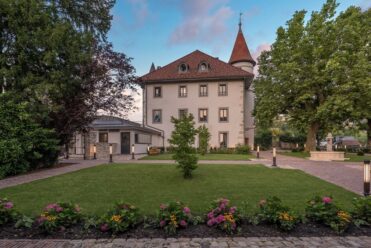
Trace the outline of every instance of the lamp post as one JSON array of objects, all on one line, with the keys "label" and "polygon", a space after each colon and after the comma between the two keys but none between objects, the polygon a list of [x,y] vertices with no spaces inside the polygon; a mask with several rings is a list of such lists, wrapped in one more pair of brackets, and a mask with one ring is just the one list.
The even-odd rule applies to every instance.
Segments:
[{"label": "lamp post", "polygon": [[366,196],[370,195],[370,160],[364,160],[364,196]]},{"label": "lamp post", "polygon": [[150,148],[149,144],[147,144],[147,154],[149,154]]},{"label": "lamp post", "polygon": [[112,163],[113,161],[113,149],[112,144],[109,144],[109,162]]},{"label": "lamp post", "polygon": [[256,155],[259,160],[260,157],[260,153],[259,155],[260,151],[260,146],[257,146],[257,155]]},{"label": "lamp post", "polygon": [[93,159],[96,159],[96,144],[94,144],[93,147],[93,157],[94,155]]},{"label": "lamp post", "polygon": [[132,160],[136,159],[135,158],[135,144],[132,144],[131,150],[132,156]]},{"label": "lamp post", "polygon": [[276,167],[277,166],[276,159],[276,149],[274,146],[273,151],[273,162],[272,166]]},{"label": "lamp post", "polygon": [[299,144],[297,142],[296,144],[296,148],[299,148]]}]

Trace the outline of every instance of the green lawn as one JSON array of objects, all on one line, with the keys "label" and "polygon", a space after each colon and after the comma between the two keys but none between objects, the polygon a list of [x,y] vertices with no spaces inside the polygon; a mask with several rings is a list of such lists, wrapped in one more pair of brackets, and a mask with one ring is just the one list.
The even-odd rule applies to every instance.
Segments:
[{"label": "green lawn", "polygon": [[[254,156],[250,154],[207,154],[203,155],[197,154],[199,160],[249,160],[250,158],[254,158]],[[174,154],[169,153],[165,153],[163,154],[148,156],[146,156],[140,159],[143,160],[172,160],[172,155]]]},{"label": "green lawn", "polygon": [[[359,156],[355,154],[347,153],[346,152],[345,157],[348,158],[348,159],[343,162],[362,162],[367,159],[370,160],[371,158],[370,156]],[[284,155],[295,157],[304,158],[310,157],[309,152],[279,152],[279,154]]]},{"label": "green lawn", "polygon": [[158,208],[160,203],[172,200],[181,200],[188,204],[197,213],[203,213],[209,205],[210,201],[220,197],[227,197],[234,203],[241,206],[242,201],[247,201],[252,210],[260,199],[269,196],[278,196],[286,203],[299,212],[303,211],[306,201],[315,195],[332,195],[340,205],[348,209],[351,207],[351,199],[357,195],[298,170],[288,170],[277,168],[269,168],[259,165],[200,165],[194,173],[194,178],[190,180],[183,179],[179,170],[170,164],[110,164],[82,170],[5,189],[0,190],[0,197],[7,197],[15,202],[16,208],[25,213],[35,215],[48,203],[59,201],[71,201],[80,204],[85,213],[103,214],[116,200],[122,200],[137,205],[144,214],[153,215]]}]

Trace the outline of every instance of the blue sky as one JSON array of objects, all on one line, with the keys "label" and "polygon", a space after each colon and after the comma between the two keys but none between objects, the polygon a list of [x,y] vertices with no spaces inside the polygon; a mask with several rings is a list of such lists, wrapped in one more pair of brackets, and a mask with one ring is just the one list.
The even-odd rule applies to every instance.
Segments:
[{"label": "blue sky", "polygon": [[[133,58],[132,64],[135,66],[138,77],[147,73],[152,62],[157,66],[163,66],[197,49],[226,61],[229,59],[238,28],[239,13],[242,12],[242,27],[248,46],[253,57],[257,57],[261,51],[268,48],[274,42],[276,29],[286,23],[295,11],[304,9],[308,11],[308,17],[312,11],[320,9],[325,0],[266,0],[262,1],[250,0],[118,0],[112,11],[113,17],[112,26],[108,36],[109,40],[113,43],[115,50],[122,52]],[[338,0],[339,6],[338,10],[342,11],[352,5],[360,6],[366,8],[371,6],[371,0]],[[141,110],[129,114],[129,118],[134,121],[141,121]],[[139,94],[136,98],[139,109],[141,99]]]}]

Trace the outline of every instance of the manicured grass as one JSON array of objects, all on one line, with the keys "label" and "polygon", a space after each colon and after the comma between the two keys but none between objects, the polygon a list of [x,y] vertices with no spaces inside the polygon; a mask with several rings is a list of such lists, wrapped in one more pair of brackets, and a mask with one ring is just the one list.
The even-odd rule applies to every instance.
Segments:
[{"label": "manicured grass", "polygon": [[297,211],[302,212],[307,201],[314,195],[331,195],[342,206],[348,209],[351,207],[351,199],[357,195],[298,170],[288,170],[277,168],[269,168],[259,165],[200,165],[194,173],[193,179],[187,180],[183,179],[179,170],[172,164],[110,164],[82,170],[34,182],[0,190],[0,197],[7,197],[13,200],[17,209],[25,213],[35,215],[39,213],[46,204],[58,201],[70,201],[80,204],[85,213],[103,214],[116,200],[122,200],[134,204],[140,208],[144,214],[152,215],[158,210],[160,203],[172,200],[180,200],[188,204],[197,213],[204,213],[212,200],[222,197],[227,197],[235,204],[241,206],[243,201],[247,202],[250,210],[254,209],[259,200],[269,196],[277,196]]},{"label": "manicured grass", "polygon": [[[370,160],[371,158],[370,156],[359,156],[355,154],[347,153],[345,154],[345,158],[349,158],[346,160],[341,162],[362,162],[367,159]],[[301,158],[306,158],[310,157],[310,156],[309,152],[279,152],[279,154],[284,155]]]},{"label": "manicured grass", "polygon": [[[249,160],[250,158],[254,158],[254,156],[250,154],[207,154],[203,155],[197,154],[199,160]],[[172,158],[173,154],[169,153],[165,153],[163,154],[148,156],[146,156],[140,159],[143,160],[172,160]]]}]

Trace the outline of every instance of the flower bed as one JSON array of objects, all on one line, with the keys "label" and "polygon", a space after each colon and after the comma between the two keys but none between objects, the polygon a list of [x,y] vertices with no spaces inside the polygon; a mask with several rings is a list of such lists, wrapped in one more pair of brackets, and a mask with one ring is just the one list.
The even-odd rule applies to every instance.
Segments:
[{"label": "flower bed", "polygon": [[12,202],[4,198],[0,200],[0,238],[42,238],[46,237],[55,238],[107,238],[112,236],[126,238],[132,237],[136,238],[149,237],[215,237],[232,235],[246,237],[255,236],[329,236],[344,233],[348,235],[371,235],[370,221],[371,211],[371,197],[362,197],[354,199],[354,208],[350,213],[339,208],[331,197],[316,197],[308,201],[305,214],[301,216],[291,211],[289,207],[283,205],[280,199],[273,197],[261,200],[257,212],[248,216],[242,214],[236,206],[231,205],[228,199],[222,198],[214,201],[204,217],[192,215],[190,207],[180,201],[162,204],[155,218],[142,216],[139,209],[130,204],[120,202],[115,204],[113,208],[102,216],[84,216],[77,205],[69,203],[54,203],[47,205],[39,216],[33,219],[18,212]]}]

